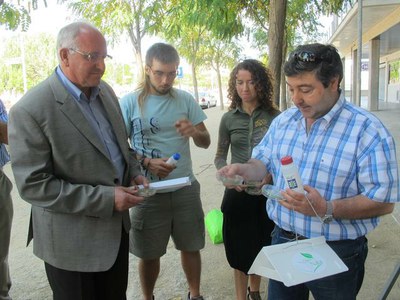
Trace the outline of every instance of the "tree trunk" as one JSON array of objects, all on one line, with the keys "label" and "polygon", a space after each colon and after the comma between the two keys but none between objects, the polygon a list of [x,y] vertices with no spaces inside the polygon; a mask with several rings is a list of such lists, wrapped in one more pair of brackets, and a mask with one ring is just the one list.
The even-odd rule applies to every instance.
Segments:
[{"label": "tree trunk", "polygon": [[[287,109],[288,108],[287,97],[287,90],[285,76],[283,70],[283,66],[284,62],[282,63],[281,72],[281,83],[280,102],[280,110],[283,111]],[[287,47],[286,30],[285,31],[285,37],[283,45],[283,49],[282,51],[283,57],[286,57],[287,51]]]},{"label": "tree trunk", "polygon": [[136,43],[134,43],[135,53],[137,68],[138,76],[137,76],[140,81],[144,80],[145,77],[143,60],[142,53],[142,39],[140,21],[140,17],[136,15],[135,22],[135,29]]},{"label": "tree trunk", "polygon": [[283,59],[284,28],[285,27],[287,0],[271,0],[269,7],[269,24],[268,37],[269,59],[269,67],[275,79],[274,84],[274,101],[279,107],[280,101],[280,92],[281,74],[281,70]]},{"label": "tree trunk", "polygon": [[144,67],[143,63],[142,54],[139,52],[135,51],[136,62],[137,66],[137,82],[139,82],[143,80],[144,78]]},{"label": "tree trunk", "polygon": [[222,90],[222,85],[221,74],[220,67],[219,63],[217,63],[216,68],[217,78],[219,94],[220,102],[220,109],[223,110],[224,110],[224,102]]},{"label": "tree trunk", "polygon": [[191,65],[192,71],[192,80],[193,84],[194,96],[197,102],[199,102],[198,84],[197,81],[196,70],[196,66],[194,61]]},{"label": "tree trunk", "polygon": [[137,74],[136,81],[139,82],[143,80],[144,80],[144,75],[143,60],[141,52],[141,41],[140,37],[136,37],[134,33],[132,28],[128,29],[128,34],[131,42],[134,49],[134,53],[136,61]]},{"label": "tree trunk", "polygon": [[280,95],[280,105],[279,107],[282,112],[288,108],[287,90],[286,85],[285,76],[282,70],[281,74],[281,78]]}]

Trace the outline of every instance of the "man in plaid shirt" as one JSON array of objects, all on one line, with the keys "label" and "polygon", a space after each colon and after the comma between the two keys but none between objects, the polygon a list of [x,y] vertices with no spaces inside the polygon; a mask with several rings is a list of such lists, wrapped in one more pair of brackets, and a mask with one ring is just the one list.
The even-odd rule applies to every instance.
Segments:
[{"label": "man in plaid shirt", "polygon": [[[308,299],[310,291],[315,299],[355,299],[364,278],[364,266],[368,251],[366,235],[379,224],[379,216],[393,212],[395,202],[399,201],[399,182],[395,147],[393,138],[381,122],[371,113],[346,101],[340,83],[343,77],[343,66],[336,48],[330,45],[311,44],[299,46],[290,56],[284,67],[287,85],[295,106],[285,111],[275,118],[263,139],[253,150],[252,157],[247,164],[234,164],[219,170],[220,175],[225,176],[241,175],[246,180],[259,180],[268,173],[272,174],[274,185],[281,189],[284,200],[267,202],[267,213],[276,225],[272,235],[272,244],[278,244],[303,239],[324,236],[328,244],[348,267],[349,271],[286,288],[283,283],[273,280],[269,280],[268,299]],[[281,158],[291,155],[298,169],[306,193],[301,193],[285,188],[285,182],[281,169]]]}]

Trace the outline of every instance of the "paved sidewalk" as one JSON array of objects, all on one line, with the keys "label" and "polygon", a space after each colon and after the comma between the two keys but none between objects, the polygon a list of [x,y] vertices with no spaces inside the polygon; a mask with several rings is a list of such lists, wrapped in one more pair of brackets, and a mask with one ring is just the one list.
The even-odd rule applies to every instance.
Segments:
[{"label": "paved sidewalk", "polygon": [[[43,262],[32,254],[32,244],[26,247],[26,240],[30,211],[30,206],[20,199],[14,183],[13,195],[14,207],[14,216],[9,261],[13,283],[11,294],[14,300],[37,300],[52,299],[51,294],[44,271]],[[400,210],[398,206],[395,213],[382,218],[382,222],[375,231],[368,235],[369,243],[369,253],[366,265],[366,273],[363,285],[358,297],[361,300],[378,299],[384,285],[391,274],[395,265],[400,259]],[[223,112],[218,107],[205,110],[208,117],[206,124],[212,136],[212,143],[210,148],[206,150],[192,147],[192,154],[194,158],[194,168],[196,176],[202,187],[201,192],[205,214],[213,208],[219,208],[224,188],[215,179],[215,169],[213,162],[216,146],[219,122]],[[203,267],[202,280],[202,292],[206,300],[217,300],[234,299],[234,285],[232,272],[226,261],[223,244],[213,245],[207,235],[205,248],[202,252]],[[157,300],[178,299],[186,299],[187,288],[184,276],[180,266],[180,258],[178,253],[170,242],[168,251],[161,261],[161,272],[156,285],[155,294]],[[400,105],[391,106],[375,113],[385,124],[394,136],[396,140],[398,158],[400,158]],[[128,299],[140,299],[140,289],[137,271],[137,260],[130,254],[130,272],[128,292]],[[387,299],[400,299],[400,278],[395,284]],[[4,169],[9,177],[14,181],[9,164]],[[262,285],[262,294],[264,300],[267,281],[265,278]]]}]

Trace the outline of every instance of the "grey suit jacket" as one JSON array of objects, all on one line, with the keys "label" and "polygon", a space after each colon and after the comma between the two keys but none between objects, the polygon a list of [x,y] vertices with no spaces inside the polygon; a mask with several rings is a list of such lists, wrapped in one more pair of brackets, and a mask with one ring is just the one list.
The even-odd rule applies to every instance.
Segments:
[{"label": "grey suit jacket", "polygon": [[100,97],[120,146],[126,165],[123,183],[118,183],[118,174],[107,154],[104,146],[88,122],[75,101],[63,86],[54,72],[50,77],[32,89],[11,108],[9,116],[9,142],[12,165],[17,187],[22,198],[32,205],[31,233],[33,229],[34,244],[33,253],[51,265],[65,270],[85,272],[95,272],[108,270],[115,262],[119,248],[123,223],[125,231],[129,232],[130,224],[128,211],[121,213],[114,211],[114,185],[128,186],[133,177],[140,174],[139,164],[128,144],[126,131],[117,98],[111,88],[103,81],[100,85]]}]

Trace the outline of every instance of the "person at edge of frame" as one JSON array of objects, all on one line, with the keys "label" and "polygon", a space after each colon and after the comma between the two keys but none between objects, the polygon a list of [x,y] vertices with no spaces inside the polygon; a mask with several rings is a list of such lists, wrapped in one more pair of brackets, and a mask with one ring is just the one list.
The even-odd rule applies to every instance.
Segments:
[{"label": "person at edge of frame", "polygon": [[11,160],[5,145],[8,144],[8,115],[3,101],[0,98],[0,300],[11,300],[9,292],[12,285],[9,268],[8,260],[13,214],[13,205],[11,196],[12,184],[10,180],[4,172],[3,167]]}]

